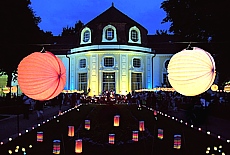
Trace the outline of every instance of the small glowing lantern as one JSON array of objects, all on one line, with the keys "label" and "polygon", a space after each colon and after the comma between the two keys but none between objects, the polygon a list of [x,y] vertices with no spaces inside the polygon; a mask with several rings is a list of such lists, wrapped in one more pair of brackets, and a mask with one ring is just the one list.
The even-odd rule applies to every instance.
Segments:
[{"label": "small glowing lantern", "polygon": [[53,154],[60,154],[60,140],[54,140],[53,143]]},{"label": "small glowing lantern", "polygon": [[132,136],[132,140],[134,141],[138,141],[138,131],[133,131]]},{"label": "small glowing lantern", "polygon": [[75,153],[82,153],[82,139],[78,139],[76,140],[75,141]]},{"label": "small glowing lantern", "polygon": [[37,142],[43,142],[43,132],[41,131],[39,132],[37,132]]},{"label": "small glowing lantern", "polygon": [[115,142],[115,134],[109,134],[109,144],[114,144]]},{"label": "small glowing lantern", "polygon": [[211,90],[213,91],[217,91],[218,89],[218,85],[214,84],[211,86]]},{"label": "small glowing lantern", "polygon": [[174,148],[176,149],[180,149],[181,147],[181,135],[177,135],[179,134],[175,135],[174,136]]},{"label": "small glowing lantern", "polygon": [[145,131],[144,122],[145,121],[139,121],[139,131]]},{"label": "small glowing lantern", "polygon": [[215,70],[215,63],[213,57],[207,52],[199,48],[195,47],[194,46],[192,50],[185,49],[180,52],[176,53],[170,60],[168,66],[168,78],[169,82],[176,91],[183,95],[188,96],[195,96],[200,94],[208,90],[213,83],[215,78],[216,73]]},{"label": "small glowing lantern", "polygon": [[85,128],[86,130],[90,130],[90,120],[85,120]]},{"label": "small glowing lantern", "polygon": [[154,110],[154,116],[157,116],[157,112],[158,111]]},{"label": "small glowing lantern", "polygon": [[63,89],[66,83],[66,70],[64,65],[60,59],[50,52],[35,52],[31,54],[22,59],[18,66],[18,83],[22,92],[26,95],[33,99],[38,100],[49,100],[57,96]]},{"label": "small glowing lantern", "polygon": [[163,129],[158,129],[158,137],[159,139],[163,139]]},{"label": "small glowing lantern", "polygon": [[115,115],[114,118],[114,126],[119,126],[119,120],[120,116],[119,115]]},{"label": "small glowing lantern", "polygon": [[68,135],[69,137],[73,137],[74,135],[74,126],[68,126]]}]

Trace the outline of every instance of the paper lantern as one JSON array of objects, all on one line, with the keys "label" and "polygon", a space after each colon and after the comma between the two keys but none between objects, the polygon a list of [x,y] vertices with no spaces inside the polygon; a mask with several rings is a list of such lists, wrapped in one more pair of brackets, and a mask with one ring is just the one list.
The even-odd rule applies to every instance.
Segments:
[{"label": "paper lantern", "polygon": [[133,131],[132,136],[132,140],[134,141],[138,141],[138,131]]},{"label": "paper lantern", "polygon": [[218,85],[214,84],[211,86],[211,90],[213,91],[217,91],[218,89]]},{"label": "paper lantern", "polygon": [[163,139],[163,129],[158,129],[158,137],[159,139]]},{"label": "paper lantern", "polygon": [[215,63],[213,57],[207,52],[199,48],[193,46],[193,50],[189,50],[185,49],[180,52],[176,53],[170,60],[168,66],[168,78],[169,82],[174,89],[181,94],[187,96],[195,96],[201,94],[210,88],[214,81],[216,73],[215,72]]},{"label": "paper lantern", "polygon": [[26,57],[19,63],[18,68],[18,82],[22,92],[26,95],[33,99],[38,100],[47,100],[51,99],[55,97],[60,93],[61,93],[65,85],[66,81],[66,70],[62,61],[53,54],[50,52],[44,52],[46,53],[38,52],[34,52]]},{"label": "paper lantern", "polygon": [[85,120],[85,128],[86,130],[90,130],[90,120]]},{"label": "paper lantern", "polygon": [[114,144],[115,142],[114,143],[115,139],[115,134],[109,134],[109,144]]},{"label": "paper lantern", "polygon": [[60,140],[54,140],[53,143],[53,154],[60,154]]},{"label": "paper lantern", "polygon": [[145,121],[139,121],[139,131],[145,131],[144,122]]},{"label": "paper lantern", "polygon": [[114,118],[114,126],[119,126],[119,120],[120,116],[119,115],[115,115]]},{"label": "paper lantern", "polygon": [[181,135],[177,134],[178,135],[174,135],[174,148],[176,149],[180,149],[181,147]]},{"label": "paper lantern", "polygon": [[74,126],[68,126],[68,135],[69,137],[73,137],[74,135]]},{"label": "paper lantern", "polygon": [[37,142],[43,142],[43,132],[39,131],[41,132],[37,132]]},{"label": "paper lantern", "polygon": [[82,139],[78,139],[76,140],[75,141],[75,153],[82,153]]}]

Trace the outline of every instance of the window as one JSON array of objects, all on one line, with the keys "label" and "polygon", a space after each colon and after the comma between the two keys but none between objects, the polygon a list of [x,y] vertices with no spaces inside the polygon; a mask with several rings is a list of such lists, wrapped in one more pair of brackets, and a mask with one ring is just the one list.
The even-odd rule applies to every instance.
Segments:
[{"label": "window", "polygon": [[81,39],[80,44],[87,44],[91,43],[91,32],[90,28],[86,27],[81,31]]},{"label": "window", "polygon": [[80,59],[79,64],[80,69],[81,68],[85,68],[86,66],[86,59]]},{"label": "window", "polygon": [[114,58],[112,57],[105,57],[104,60],[104,67],[113,67],[114,65]]},{"label": "window", "polygon": [[168,69],[168,65],[170,60],[167,60],[164,65],[165,65],[165,69],[167,70]]},{"label": "window", "polygon": [[84,92],[87,92],[87,73],[79,73],[78,76],[78,81],[79,79],[78,84],[78,89],[80,90],[84,90]]},{"label": "window", "polygon": [[168,80],[168,74],[167,73],[163,73],[163,77],[162,81],[163,79],[162,84],[168,87],[172,87],[171,86]]},{"label": "window", "polygon": [[108,25],[104,27],[102,33],[102,42],[117,42],[117,38],[116,29],[115,27],[111,25]]},{"label": "window", "polygon": [[106,39],[108,40],[112,40],[114,37],[114,30],[112,28],[108,28],[106,31]]},{"label": "window", "polygon": [[137,58],[134,58],[133,61],[133,67],[138,68],[142,67],[141,66],[141,60]]},{"label": "window", "polygon": [[130,28],[129,31],[129,38],[128,42],[130,43],[134,43],[141,44],[141,34],[139,29],[137,28],[139,27],[134,26]]},{"label": "window", "polygon": [[88,42],[90,38],[90,34],[89,30],[87,30],[84,32],[83,39],[84,42]]},{"label": "window", "polygon": [[114,72],[110,73],[112,72],[104,72],[103,75],[103,91],[109,90],[107,91],[111,90],[115,90],[115,73]]},{"label": "window", "polygon": [[131,30],[131,40],[135,42],[139,41],[138,40],[138,32],[135,30]]},{"label": "window", "polygon": [[142,73],[131,73],[131,90],[137,90],[142,89]]}]

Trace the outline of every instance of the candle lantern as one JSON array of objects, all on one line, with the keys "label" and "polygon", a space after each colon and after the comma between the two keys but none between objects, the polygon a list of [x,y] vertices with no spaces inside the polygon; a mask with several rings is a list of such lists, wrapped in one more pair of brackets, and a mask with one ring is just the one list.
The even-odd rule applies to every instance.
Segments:
[{"label": "candle lantern", "polygon": [[43,132],[41,131],[39,132],[37,132],[37,142],[43,142]]},{"label": "candle lantern", "polygon": [[139,131],[145,131],[144,122],[145,121],[139,121]]},{"label": "candle lantern", "polygon": [[119,126],[119,120],[120,116],[119,115],[115,115],[114,118],[114,126]]},{"label": "candle lantern", "polygon": [[185,49],[180,52],[176,53],[170,60],[168,66],[168,78],[169,82],[176,91],[183,95],[188,96],[195,96],[200,94],[204,92],[210,88],[214,81],[216,73],[215,70],[215,63],[213,57],[207,52],[199,48],[193,46],[192,50]]},{"label": "candle lantern", "polygon": [[74,126],[68,126],[68,135],[69,137],[73,137],[74,135]]},{"label": "candle lantern", "polygon": [[114,144],[115,138],[115,134],[109,134],[109,144]]},{"label": "candle lantern", "polygon": [[133,131],[132,138],[133,141],[138,141],[138,131]]},{"label": "candle lantern", "polygon": [[85,120],[85,129],[88,130],[90,129],[90,120]]},{"label": "candle lantern", "polygon": [[76,140],[75,141],[75,153],[82,153],[82,139],[78,139]]},{"label": "candle lantern", "polygon": [[50,52],[35,52],[27,56],[19,63],[18,68],[18,83],[22,92],[29,97],[36,100],[49,100],[57,96],[63,90],[66,83],[66,70],[64,65],[60,59]]},{"label": "candle lantern", "polygon": [[157,116],[157,112],[158,111],[154,110],[154,116]]},{"label": "candle lantern", "polygon": [[53,154],[60,154],[60,140],[54,140],[53,143]]},{"label": "candle lantern", "polygon": [[180,149],[181,147],[181,135],[177,135],[179,134],[175,135],[174,136],[174,148],[176,149]]},{"label": "candle lantern", "polygon": [[159,139],[163,139],[163,129],[158,129],[158,137]]}]

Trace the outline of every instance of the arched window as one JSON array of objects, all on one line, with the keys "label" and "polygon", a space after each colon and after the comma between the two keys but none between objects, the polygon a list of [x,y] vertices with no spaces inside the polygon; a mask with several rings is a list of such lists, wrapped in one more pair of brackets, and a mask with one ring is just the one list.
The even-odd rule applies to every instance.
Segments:
[{"label": "arched window", "polygon": [[140,30],[135,26],[134,26],[130,28],[129,31],[129,38],[128,42],[131,43],[136,43],[141,44],[141,37]]},{"label": "arched window", "polygon": [[81,40],[80,44],[86,44],[91,43],[91,30],[87,27],[85,27],[81,32]]},{"label": "arched window", "polygon": [[102,34],[102,42],[117,42],[117,38],[116,29],[115,27],[111,25],[108,25],[104,27]]}]

